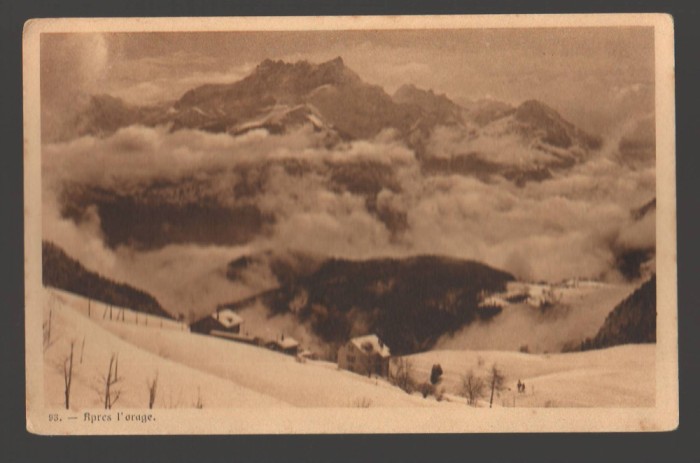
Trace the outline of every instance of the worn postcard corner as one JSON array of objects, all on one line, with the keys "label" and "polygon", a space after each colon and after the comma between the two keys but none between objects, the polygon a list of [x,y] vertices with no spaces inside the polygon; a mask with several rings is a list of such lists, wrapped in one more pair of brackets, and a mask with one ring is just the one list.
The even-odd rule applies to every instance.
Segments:
[{"label": "worn postcard corner", "polygon": [[65,19],[31,19],[24,26],[24,108],[27,431],[47,435],[126,434],[414,433],[667,431],[678,427],[678,380],[673,18],[662,14],[607,14],[599,15]]}]

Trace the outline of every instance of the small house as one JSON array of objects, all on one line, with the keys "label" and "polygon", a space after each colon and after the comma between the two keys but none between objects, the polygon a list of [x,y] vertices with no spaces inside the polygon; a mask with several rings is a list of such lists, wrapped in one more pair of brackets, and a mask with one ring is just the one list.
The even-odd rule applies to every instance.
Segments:
[{"label": "small house", "polygon": [[266,347],[272,350],[283,353],[289,355],[297,355],[299,348],[299,342],[293,338],[282,335],[280,338],[266,343]]},{"label": "small house", "polygon": [[370,376],[373,374],[384,377],[388,376],[389,371],[390,349],[375,334],[370,334],[364,336],[353,338],[340,348],[338,352],[338,367],[344,369],[361,374]]},{"label": "small house", "polygon": [[224,332],[236,334],[240,333],[240,327],[243,322],[243,318],[230,309],[221,309],[191,324],[189,329],[193,332],[196,332],[204,334],[209,334],[213,331]]}]

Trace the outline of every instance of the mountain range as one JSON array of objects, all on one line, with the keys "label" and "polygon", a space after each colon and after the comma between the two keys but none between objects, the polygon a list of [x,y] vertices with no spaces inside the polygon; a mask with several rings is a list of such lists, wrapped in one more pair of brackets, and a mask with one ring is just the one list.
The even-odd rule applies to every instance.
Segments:
[{"label": "mountain range", "polygon": [[[354,141],[372,140],[381,132],[390,131],[412,151],[423,174],[474,176],[486,181],[499,176],[519,186],[547,179],[585,160],[601,143],[599,138],[583,132],[542,102],[531,100],[516,106],[492,100],[479,100],[459,105],[445,95],[404,84],[391,96],[380,87],[366,83],[339,58],[318,64],[264,60],[245,78],[229,84],[208,84],[191,89],[176,101],[150,106],[135,106],[109,95],[96,95],[74,121],[75,135],[106,137],[128,126],[166,127],[173,133],[184,129],[230,134],[233,138],[251,131],[263,131],[272,136],[290,133],[306,128],[341,161],[348,145]],[[172,179],[160,177],[152,181],[113,182],[109,185],[71,181],[62,184],[59,201],[62,215],[79,223],[92,205],[97,212],[107,244],[112,248],[122,244],[149,249],[162,247],[170,243],[241,244],[269,230],[276,223],[276,215],[259,207],[258,200],[273,171],[280,167],[290,176],[316,175],[325,178],[330,190],[362,196],[368,212],[382,222],[393,236],[399,236],[407,226],[406,212],[377,201],[380,191],[401,192],[393,164],[358,158],[339,162],[330,159],[321,164],[298,158],[239,162],[230,168],[236,183],[193,175]]]},{"label": "mountain range", "polygon": [[110,95],[94,95],[87,108],[78,115],[75,123],[76,135],[109,135],[120,128],[132,125],[158,126],[167,125],[171,130],[192,129],[236,135],[261,128],[272,134],[286,133],[305,125],[327,135],[330,145],[345,140],[368,139],[387,129],[393,129],[422,155],[431,155],[424,150],[427,140],[437,126],[456,127],[469,136],[516,136],[525,145],[549,155],[553,167],[580,161],[588,151],[599,148],[602,140],[575,127],[556,111],[540,101],[530,100],[514,107],[506,103],[488,100],[473,102],[466,107],[460,106],[445,96],[406,84],[390,96],[382,87],[366,83],[339,58],[318,64],[301,61],[294,63],[269,60],[262,61],[246,78],[229,84],[207,84],[188,90],[178,101],[149,106],[134,106]]},{"label": "mountain range", "polygon": [[[539,220],[538,213],[521,210],[517,197],[526,185],[560,176],[592,158],[602,145],[601,139],[580,129],[543,102],[532,99],[516,105],[487,99],[457,103],[446,95],[408,85],[400,86],[393,94],[366,82],[339,58],[321,64],[264,60],[247,77],[232,83],[202,85],[185,92],[179,100],[146,106],[132,105],[110,95],[95,95],[74,120],[74,137],[89,136],[88,146],[114,150],[94,163],[101,169],[105,158],[118,163],[141,155],[164,154],[154,146],[178,153],[177,146],[144,143],[145,147],[116,136],[120,130],[134,126],[146,126],[125,135],[181,142],[194,132],[193,137],[225,147],[206,154],[207,145],[193,142],[192,158],[204,154],[226,158],[224,164],[196,164],[173,175],[159,159],[146,159],[157,167],[139,176],[124,168],[125,175],[66,176],[57,193],[60,217],[79,223],[97,224],[100,238],[109,249],[125,246],[136,252],[162,250],[172,245],[234,246],[252,244],[251,251],[212,273],[244,288],[256,270],[269,271],[279,284],[248,299],[218,304],[238,310],[262,310],[264,319],[280,315],[308,328],[323,344],[336,346],[354,335],[376,333],[399,355],[431,349],[439,338],[475,321],[486,323],[498,313],[478,308],[484,294],[502,291],[514,275],[475,261],[429,255],[390,258],[371,247],[370,252],[353,252],[366,229],[383,228],[377,243],[402,243],[402,234],[417,222],[435,220],[434,209],[462,219],[434,229],[421,222],[429,239],[441,240],[438,229],[469,238],[490,232],[487,213],[511,212],[512,220],[499,221],[496,230]],[[107,280],[89,271],[48,242],[44,246],[44,283],[111,303],[133,306],[152,313],[164,313],[155,298],[140,290]],[[654,247],[635,246],[611,236],[614,265],[629,279],[639,278],[654,254]],[[622,144],[635,163],[648,162],[652,140],[623,138]],[[504,189],[511,195],[479,215],[476,207],[487,195],[484,185],[502,188],[501,183],[513,183]],[[309,255],[316,242],[329,235],[337,236],[339,254]],[[656,210],[654,200],[630,213],[632,225],[644,224]],[[288,235],[299,232],[311,244],[296,254]],[[296,133],[302,141],[322,142],[310,148],[284,145]],[[397,146],[410,160],[394,162],[385,152]],[[239,160],[230,140],[250,140]],[[423,209],[412,209],[424,195],[433,194],[435,201]],[[281,148],[292,153],[287,157],[266,157],[267,151]],[[358,224],[366,226],[344,240],[345,232]],[[485,239],[486,245],[499,245],[497,232]],[[563,230],[555,220],[550,227],[558,237]],[[338,257],[364,254],[364,260]],[[117,142],[98,144],[114,136]],[[463,198],[459,208],[450,207]],[[550,194],[543,186],[542,198]]]}]

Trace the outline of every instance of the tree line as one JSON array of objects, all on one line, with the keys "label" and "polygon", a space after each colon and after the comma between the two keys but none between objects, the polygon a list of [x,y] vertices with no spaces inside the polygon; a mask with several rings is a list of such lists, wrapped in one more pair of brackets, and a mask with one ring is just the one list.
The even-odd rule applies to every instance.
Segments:
[{"label": "tree line", "polygon": [[78,261],[67,255],[63,249],[51,242],[43,241],[42,246],[43,284],[116,306],[128,307],[132,310],[167,318],[173,318],[152,295],[124,283],[120,283],[107,278],[87,269]]}]

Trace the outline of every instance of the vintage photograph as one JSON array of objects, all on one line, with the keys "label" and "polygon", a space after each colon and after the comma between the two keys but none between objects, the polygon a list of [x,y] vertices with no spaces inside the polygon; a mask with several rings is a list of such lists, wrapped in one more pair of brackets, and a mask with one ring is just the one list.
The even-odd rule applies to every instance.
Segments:
[{"label": "vintage photograph", "polygon": [[[241,432],[209,422],[212,413],[224,420],[254,419],[257,432],[308,432],[280,416],[320,417],[314,424],[325,432],[407,431],[399,416],[445,416],[458,423],[479,419],[490,431],[555,430],[559,412],[581,417],[581,430],[662,430],[677,425],[675,266],[675,221],[672,77],[672,57],[659,57],[660,44],[672,43],[672,25],[661,16],[614,16],[596,26],[591,15],[539,21],[462,18],[401,18],[391,21],[334,18],[313,27],[314,18],[253,22],[175,24],[77,20],[37,22],[25,44],[25,93],[29,95],[25,187],[33,200],[27,203],[27,275],[28,409],[39,412],[27,425],[42,433],[149,433],[170,426],[185,432]],[[520,417],[515,424],[497,425],[505,417]],[[363,428],[366,417],[383,422]],[[669,36],[660,42],[660,24]]]}]

